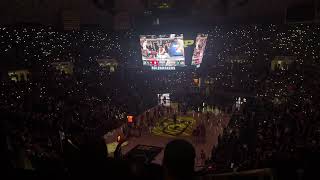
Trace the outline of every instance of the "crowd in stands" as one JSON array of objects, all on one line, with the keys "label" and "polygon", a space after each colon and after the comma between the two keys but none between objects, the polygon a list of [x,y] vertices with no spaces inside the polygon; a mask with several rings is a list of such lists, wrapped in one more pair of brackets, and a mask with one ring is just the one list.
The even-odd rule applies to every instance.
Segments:
[{"label": "crowd in stands", "polygon": [[[104,73],[87,73],[84,77],[82,72],[75,72],[71,75],[57,70],[52,66],[41,71],[39,76],[32,76],[28,80],[14,81],[3,81],[1,84],[1,96],[0,105],[3,129],[6,133],[7,143],[11,160],[10,164],[18,168],[25,168],[28,164],[34,168],[39,168],[44,167],[43,163],[47,164],[53,161],[63,162],[63,142],[67,139],[71,139],[73,144],[83,144],[88,138],[92,139],[101,137],[108,132],[119,127],[125,123],[127,114],[139,113],[146,108],[154,105],[152,100],[148,94],[148,89],[142,84],[131,82],[125,77],[123,77],[115,72],[114,74]],[[142,95],[148,99],[142,102],[140,100]],[[25,159],[31,160],[26,164]]]},{"label": "crowd in stands", "polygon": [[310,168],[309,165],[316,166],[314,163],[318,158],[320,143],[319,124],[318,120],[319,116],[319,95],[315,92],[319,90],[318,80],[314,79],[314,73],[317,73],[316,65],[311,68],[304,66],[299,68],[293,64],[290,70],[283,71],[279,70],[273,72],[263,80],[257,88],[259,92],[258,97],[247,102],[242,109],[234,114],[223,134],[219,139],[218,146],[212,149],[212,160],[220,170],[231,171],[239,171],[249,169],[265,168],[269,167],[282,168],[287,168],[294,172],[300,169]]},{"label": "crowd in stands", "polygon": [[[131,34],[122,41],[120,36],[98,30],[74,32],[58,32],[50,28],[36,27],[0,27],[0,57],[9,59],[16,64],[34,68],[32,75],[18,82],[1,81],[0,109],[2,121],[1,126],[5,135],[8,158],[15,168],[26,167],[26,156],[33,168],[39,169],[62,168],[67,167],[74,172],[90,166],[99,170],[105,166],[92,165],[97,161],[103,164],[99,159],[105,151],[100,143],[90,142],[101,154],[97,154],[87,146],[81,146],[89,142],[92,137],[99,137],[124,123],[128,113],[136,115],[157,104],[156,94],[169,92],[180,101],[190,101],[186,104],[202,104],[203,100],[214,96],[214,93],[201,92],[197,97],[195,92],[188,94],[193,82],[192,72],[178,71],[163,75],[159,73],[147,73],[139,69],[132,71],[123,67],[113,73],[106,71],[94,61],[103,53],[119,58],[140,58],[138,53],[131,49],[124,51],[119,42],[132,39]],[[305,168],[308,160],[316,159],[320,144],[319,103],[319,82],[316,78],[319,71],[317,63],[319,59],[319,25],[290,25],[285,27],[274,25],[246,25],[234,27],[216,27],[208,31],[209,37],[203,71],[197,74],[204,79],[203,84],[208,85],[208,89],[246,93],[251,96],[232,117],[228,126],[220,137],[217,147],[213,148],[209,164],[214,164],[218,172],[270,167],[289,166],[293,168]],[[279,55],[294,55],[297,59],[288,70],[269,71],[271,59]],[[62,61],[74,62],[75,66],[73,75],[56,70],[50,63]],[[68,139],[72,145],[71,151],[63,144]],[[82,156],[89,165],[77,164]],[[84,149],[84,154],[77,154],[77,148]],[[216,60],[209,64],[210,58]]]}]

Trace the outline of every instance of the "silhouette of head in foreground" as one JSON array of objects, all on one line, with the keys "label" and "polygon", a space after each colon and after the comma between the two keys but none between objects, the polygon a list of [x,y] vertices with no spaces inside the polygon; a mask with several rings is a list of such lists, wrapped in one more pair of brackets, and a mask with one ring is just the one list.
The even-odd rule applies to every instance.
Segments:
[{"label": "silhouette of head in foreground", "polygon": [[173,140],[166,145],[164,152],[163,164],[164,172],[164,179],[167,180],[180,180],[193,179],[194,170],[195,158],[195,150],[192,144],[184,140]]}]

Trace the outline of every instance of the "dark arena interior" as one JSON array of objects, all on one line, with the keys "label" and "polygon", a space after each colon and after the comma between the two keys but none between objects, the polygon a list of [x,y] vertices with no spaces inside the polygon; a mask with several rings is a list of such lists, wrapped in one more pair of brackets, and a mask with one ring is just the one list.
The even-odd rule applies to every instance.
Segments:
[{"label": "dark arena interior", "polygon": [[316,0],[147,0],[68,0],[60,1],[38,0],[0,0],[0,77],[1,179],[38,179],[101,178],[105,179],[208,180],[242,179],[287,180],[319,179],[320,145],[320,82],[317,78],[320,71],[320,2]]}]

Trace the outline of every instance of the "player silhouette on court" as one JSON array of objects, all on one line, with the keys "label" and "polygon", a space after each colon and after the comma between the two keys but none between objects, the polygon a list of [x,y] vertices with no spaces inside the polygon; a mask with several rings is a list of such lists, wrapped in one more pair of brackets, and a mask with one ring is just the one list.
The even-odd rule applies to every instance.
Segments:
[{"label": "player silhouette on court", "polygon": [[177,120],[177,115],[175,114],[174,113],[173,118],[174,123],[176,126]]}]

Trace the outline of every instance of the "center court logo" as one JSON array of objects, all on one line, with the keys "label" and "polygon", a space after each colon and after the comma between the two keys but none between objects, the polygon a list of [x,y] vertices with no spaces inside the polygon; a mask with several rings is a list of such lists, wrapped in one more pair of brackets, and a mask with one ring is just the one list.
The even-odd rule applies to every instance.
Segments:
[{"label": "center court logo", "polygon": [[184,46],[185,48],[194,44],[194,40],[184,40]]}]

